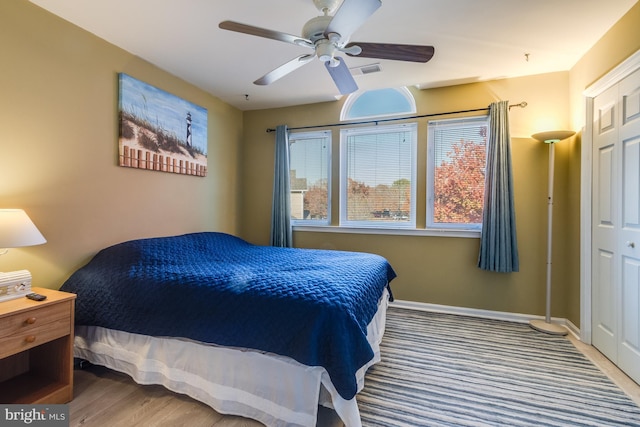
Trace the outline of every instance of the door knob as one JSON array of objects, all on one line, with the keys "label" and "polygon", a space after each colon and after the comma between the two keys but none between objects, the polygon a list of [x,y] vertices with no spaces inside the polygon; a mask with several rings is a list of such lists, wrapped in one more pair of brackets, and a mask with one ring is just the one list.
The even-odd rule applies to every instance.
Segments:
[{"label": "door knob", "polygon": [[626,244],[627,247],[633,248],[635,247],[635,243],[630,241],[627,241]]}]

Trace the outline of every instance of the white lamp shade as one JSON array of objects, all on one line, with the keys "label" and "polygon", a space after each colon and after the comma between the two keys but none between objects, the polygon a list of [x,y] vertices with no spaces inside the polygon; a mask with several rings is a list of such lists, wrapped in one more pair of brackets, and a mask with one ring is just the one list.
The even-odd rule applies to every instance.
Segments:
[{"label": "white lamp shade", "polygon": [[0,248],[4,249],[36,245],[46,243],[46,240],[25,212],[23,209],[0,209]]},{"label": "white lamp shade", "polygon": [[550,131],[537,133],[532,135],[532,139],[533,138],[541,142],[548,143],[554,143],[559,142],[570,137],[576,133],[574,131],[560,130],[555,131]]}]

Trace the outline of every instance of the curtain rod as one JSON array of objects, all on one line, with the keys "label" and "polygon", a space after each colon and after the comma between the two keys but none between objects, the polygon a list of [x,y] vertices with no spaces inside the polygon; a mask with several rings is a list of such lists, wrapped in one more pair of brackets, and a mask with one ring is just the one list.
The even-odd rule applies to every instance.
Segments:
[{"label": "curtain rod", "polygon": [[[321,125],[316,125],[287,128],[290,130],[297,130],[327,127],[346,126],[351,125],[370,124],[375,123],[376,125],[383,122],[397,121],[429,117],[464,113],[484,111],[489,110],[489,106],[485,108],[481,108],[438,113],[401,117],[355,122],[341,123],[337,123]],[[509,110],[513,107],[525,108],[528,104],[524,101],[517,104],[508,105]],[[269,128],[265,131],[268,133],[276,131],[272,128]]]}]

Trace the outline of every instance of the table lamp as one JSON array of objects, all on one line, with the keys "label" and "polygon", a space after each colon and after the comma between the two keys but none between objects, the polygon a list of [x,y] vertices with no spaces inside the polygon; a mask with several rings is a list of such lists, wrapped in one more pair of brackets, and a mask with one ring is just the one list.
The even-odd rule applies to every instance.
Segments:
[{"label": "table lamp", "polygon": [[[37,245],[46,243],[46,240],[25,212],[23,209],[0,209],[0,255],[6,254],[9,249],[13,248]],[[26,270],[19,270],[17,271],[0,273],[0,302],[20,297],[25,295],[31,291],[31,274]]]}]

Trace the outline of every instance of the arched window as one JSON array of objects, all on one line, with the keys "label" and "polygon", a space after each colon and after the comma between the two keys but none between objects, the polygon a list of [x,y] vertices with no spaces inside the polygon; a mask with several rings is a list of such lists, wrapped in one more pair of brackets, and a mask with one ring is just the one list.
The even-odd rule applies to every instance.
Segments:
[{"label": "arched window", "polygon": [[[416,173],[417,123],[406,123],[400,125],[368,126],[341,130],[340,217],[340,225],[349,227],[390,228],[416,228]],[[371,90],[361,93],[351,94],[347,99],[341,111],[341,121],[380,119],[414,115],[417,111],[415,101],[410,91],[406,87]]]},{"label": "arched window", "polygon": [[341,121],[378,117],[412,114],[416,114],[416,106],[415,101],[410,91],[405,87],[399,88],[391,88],[371,90],[360,93],[354,93],[349,96],[344,105],[341,112]]}]

